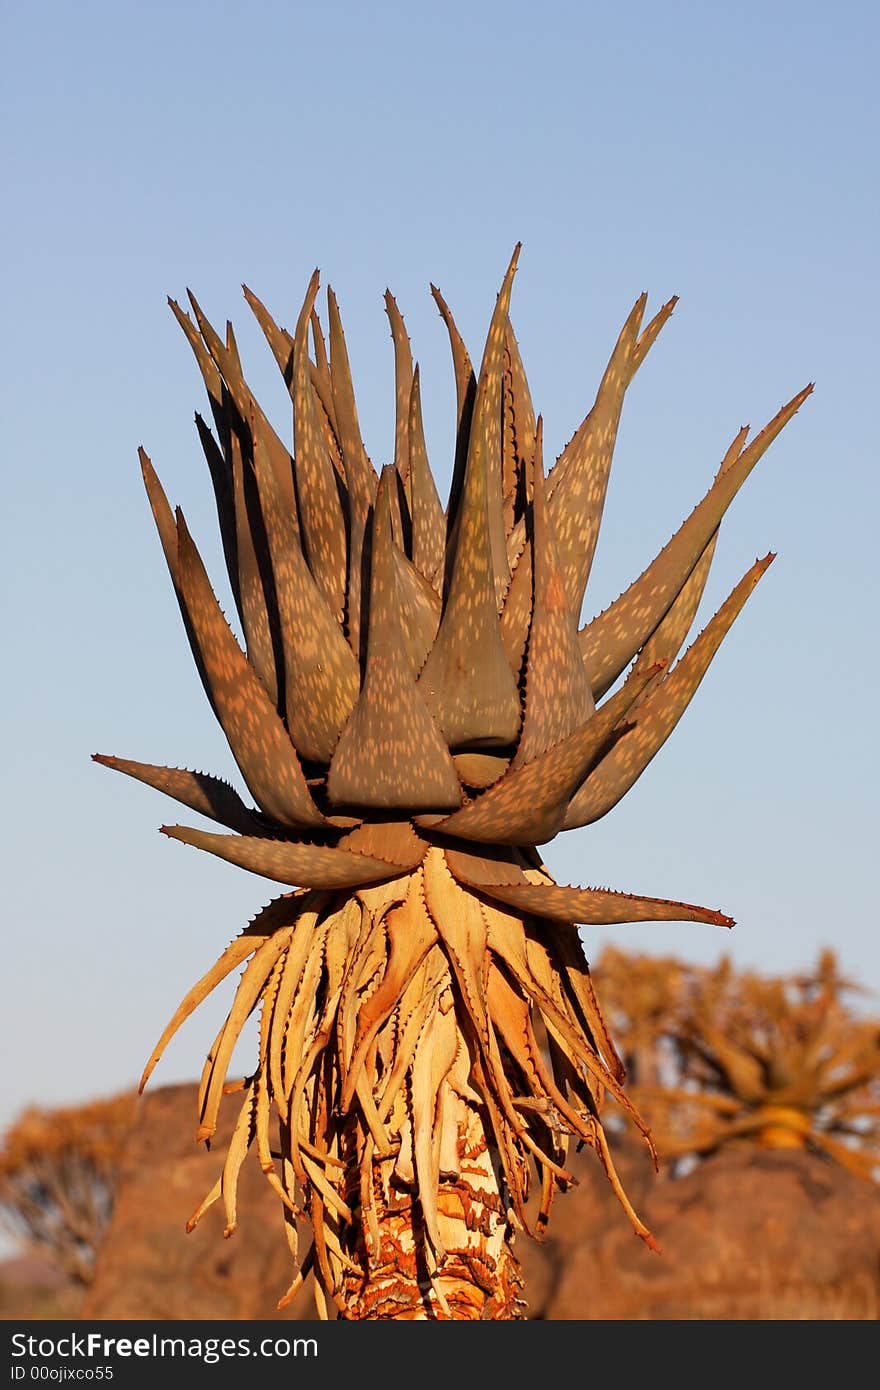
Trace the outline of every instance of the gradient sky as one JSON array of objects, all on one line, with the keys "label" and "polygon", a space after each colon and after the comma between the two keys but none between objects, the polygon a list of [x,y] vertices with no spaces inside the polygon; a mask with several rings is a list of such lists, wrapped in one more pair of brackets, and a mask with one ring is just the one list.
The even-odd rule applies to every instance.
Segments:
[{"label": "gradient sky", "polygon": [[[603,609],[649,562],[704,492],[739,425],[759,427],[807,381],[817,388],[737,497],[724,523],[696,633],[757,556],[778,552],[672,737],[622,804],[598,824],[552,841],[545,856],[559,880],[700,902],[733,915],[735,928],[654,923],[587,933],[587,955],[594,960],[605,940],[708,964],[727,952],[740,967],[780,973],[812,964],[823,946],[880,998],[874,871],[877,858],[877,612],[878,9],[866,3],[627,4],[373,3],[44,3],[7,0],[2,12],[3,274],[4,586],[3,1067],[0,1126],[29,1104],[71,1104],[131,1086],[182,994],[279,887],[158,835],[175,803],[89,761],[95,751],[211,771],[242,784],[198,682],[141,484],[135,449],[146,447],[173,503],[182,504],[228,612],[209,480],[191,417],[207,403],[193,358],[164,301],[192,289],[215,324],[232,318],[251,384],[281,433],[290,436],[284,388],[240,292],[243,280],[291,327],[315,265],[341,302],[367,448],[376,464],[392,456],[394,360],[382,294],[393,289],[420,363],[429,453],[444,498],[450,471],[454,396],[448,345],[428,284],[441,287],[476,357],[513,244],[523,241],[511,312],[552,462],[586,412],[623,319],[643,289],[651,312],[674,293],[681,301],[628,395],[584,617]],[[195,1077],[229,1002],[223,991],[185,1026],[155,1074],[155,1085]]]}]

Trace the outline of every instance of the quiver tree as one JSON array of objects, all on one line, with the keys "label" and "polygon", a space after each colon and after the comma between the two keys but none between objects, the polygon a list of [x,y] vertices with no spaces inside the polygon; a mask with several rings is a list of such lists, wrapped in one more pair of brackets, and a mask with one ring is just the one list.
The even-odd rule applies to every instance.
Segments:
[{"label": "quiver tree", "polygon": [[11,1235],[26,1247],[40,1253],[76,1284],[86,1286],[91,1282],[96,1254],[111,1216],[118,1181],[123,1147],[135,1115],[136,1096],[130,1092],[79,1106],[54,1109],[27,1108],[7,1132],[0,1148],[0,1218]]},{"label": "quiver tree", "polygon": [[768,1149],[803,1150],[819,1154],[860,1177],[880,1181],[880,1019],[856,1010],[850,1002],[858,987],[840,973],[835,953],[822,951],[814,969],[802,975],[771,977],[736,971],[726,956],[713,970],[691,970],[683,1006],[665,1020],[666,1041],[677,1051],[676,1082],[634,1088],[663,1158],[676,1170],[738,1144]]},{"label": "quiver tree", "polygon": [[[224,829],[164,826],[164,833],[289,887],[255,917],[184,999],[148,1063],[144,1084],[172,1033],[220,980],[244,965],[231,1008],[205,1063],[199,1093],[198,1137],[211,1140],[234,1044],[249,1013],[259,1010],[259,1054],[244,1084],[238,1125],[216,1185],[192,1220],[220,1200],[228,1233],[236,1228],[236,1172],[251,1147],[279,1198],[298,1271],[287,1298],[311,1269],[320,1309],[348,1318],[520,1317],[514,1231],[529,1228],[525,1198],[536,1179],[542,1195],[532,1232],[544,1229],[572,1141],[594,1149],[638,1234],[651,1241],[617,1180],[599,1113],[607,1091],[644,1132],[623,1090],[624,1070],[601,1014],[575,924],[687,919],[730,926],[731,918],[697,905],[555,883],[535,847],[606,814],[628,790],[676,725],[725,634],[773,556],[755,563],[686,652],[675,660],[695,617],[724,511],[756,463],[811,390],[801,391],[750,444],[740,430],[706,495],[640,578],[595,619],[579,627],[624,393],[676,303],[673,299],[644,324],[645,295],[636,300],[616,343],[592,408],[545,477],[541,435],[508,311],[518,247],[496,301],[481,361],[476,371],[440,291],[432,290],[451,342],[457,401],[456,451],[448,502],[443,507],[427,460],[417,368],[395,299],[386,295],[395,356],[396,424],[393,461],[376,473],[363,443],[337,301],[327,290],[328,337],[316,313],[317,271],[290,334],[244,289],[292,396],[292,450],[275,431],[246,385],[231,325],[221,338],[191,295],[193,316],[171,301],[205,379],[214,427],[196,417],[212,480],[239,637],[224,616],[180,509],[173,511],[145,452],[139,451],[144,481],[198,671],[254,805],[212,775],[101,756],[97,760],[149,783]],[[297,1250],[298,1215],[306,1213],[312,1236],[307,1253]]]}]

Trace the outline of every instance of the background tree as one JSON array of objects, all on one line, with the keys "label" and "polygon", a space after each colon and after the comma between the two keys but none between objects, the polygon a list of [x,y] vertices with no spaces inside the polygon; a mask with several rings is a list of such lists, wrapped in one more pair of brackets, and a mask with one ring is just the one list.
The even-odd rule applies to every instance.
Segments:
[{"label": "background tree", "polygon": [[827,950],[809,973],[774,977],[738,971],[726,956],[713,971],[689,968],[680,1006],[667,1016],[664,1042],[677,1053],[675,1084],[649,1083],[636,1088],[661,1154],[676,1165],[708,1157],[728,1145],[750,1143],[765,1148],[807,1149],[823,1155],[860,1177],[880,1179],[880,1020],[851,1006],[859,987],[840,972],[835,952]]},{"label": "background tree", "polygon": [[[681,961],[633,959],[631,991],[623,952],[600,957],[594,973],[623,1057],[635,1058],[629,1095],[650,1127],[658,1152],[659,1174],[629,1166],[626,1182],[662,1249],[661,1261],[648,1263],[625,1239],[588,1183],[563,1199],[566,1210],[560,1233],[550,1235],[547,1269],[534,1257],[525,1265],[542,1297],[543,1318],[876,1320],[880,1309],[880,1022],[863,1005],[830,949],[809,970],[775,978],[737,970],[729,957],[710,970]],[[609,1132],[620,1128],[608,1115]]]},{"label": "background tree", "polygon": [[46,1257],[74,1282],[84,1286],[91,1282],[95,1257],[110,1218],[118,1182],[122,1150],[134,1118],[136,1099],[135,1093],[127,1093],[75,1107],[26,1110],[7,1133],[0,1151],[0,1219],[18,1242]]}]

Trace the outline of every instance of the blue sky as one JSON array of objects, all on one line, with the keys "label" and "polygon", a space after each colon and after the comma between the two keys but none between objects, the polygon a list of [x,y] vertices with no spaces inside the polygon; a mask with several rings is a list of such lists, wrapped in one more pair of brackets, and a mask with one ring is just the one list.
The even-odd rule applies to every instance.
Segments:
[{"label": "blue sky", "polygon": [[[233,319],[250,382],[282,434],[290,428],[283,387],[240,292],[242,280],[290,327],[315,265],[338,294],[367,445],[375,463],[389,460],[393,437],[393,355],[382,295],[390,286],[404,315],[421,371],[429,454],[443,493],[449,478],[454,397],[446,336],[427,287],[440,285],[476,357],[513,244],[523,241],[511,312],[552,461],[587,410],[616,335],[638,293],[681,302],[628,395],[584,617],[602,609],[649,561],[701,496],[739,425],[759,427],[807,381],[817,388],[730,508],[696,632],[758,555],[779,553],[724,645],[681,724],[628,797],[599,824],[558,838],[545,852],[558,879],[684,899],[728,911],[736,928],[650,924],[590,933],[586,953],[595,959],[605,942],[780,973],[809,964],[826,944],[871,991],[880,992],[873,870],[877,851],[877,480],[878,12],[869,4],[607,5],[285,3],[6,3],[3,12],[2,150],[7,212],[0,226],[3,277],[4,587],[3,1054],[0,1126],[28,1104],[70,1104],[131,1085],[181,995],[277,887],[159,836],[172,802],[89,761],[94,751],[236,775],[196,676],[142,489],[135,449],[146,447],[173,502],[181,503],[226,603],[208,478],[191,417],[206,404],[194,361],[164,301],[191,288],[215,323]],[[190,1021],[156,1073],[156,1084],[194,1077],[225,1009],[224,995]]]}]

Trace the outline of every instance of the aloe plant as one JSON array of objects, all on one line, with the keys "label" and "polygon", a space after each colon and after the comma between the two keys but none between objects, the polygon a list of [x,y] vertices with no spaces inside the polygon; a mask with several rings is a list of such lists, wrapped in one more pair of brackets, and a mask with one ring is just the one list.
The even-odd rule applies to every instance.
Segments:
[{"label": "aloe plant", "polygon": [[[644,294],[628,314],[589,412],[546,476],[541,437],[509,311],[518,246],[497,298],[477,370],[441,293],[431,289],[451,342],[457,405],[455,462],[445,507],[428,463],[418,370],[395,298],[385,295],[394,344],[396,422],[393,460],[376,472],[363,442],[338,304],[327,289],[327,336],[316,309],[319,275],[313,275],[292,333],[280,327],[254,293],[244,290],[292,396],[292,447],[274,429],[247,387],[231,325],[221,338],[190,294],[192,314],[170,301],[204,376],[214,429],[198,416],[240,637],[224,615],[180,509],[172,510],[147,454],[139,452],[147,493],[198,671],[253,804],[217,777],[96,754],[99,761],[148,783],[224,828],[162,827],[165,834],[288,887],[257,914],[183,1000],[145,1068],[144,1085],[173,1033],[220,981],[244,966],[229,1013],[206,1060],[199,1092],[198,1138],[210,1141],[224,1092],[241,1085],[240,1118],[216,1184],[192,1220],[220,1201],[229,1235],[236,1228],[236,1174],[252,1149],[283,1208],[296,1273],[282,1307],[311,1271],[320,1314],[348,1318],[517,1318],[523,1311],[514,1236],[544,1230],[555,1192],[570,1181],[565,1158],[570,1142],[594,1149],[638,1235],[652,1242],[616,1176],[600,1113],[609,1092],[651,1142],[624,1089],[624,1070],[596,999],[577,926],[658,919],[732,924],[723,913],[687,903],[555,883],[536,847],[605,815],[631,787],[679,721],[724,636],[774,556],[756,562],[685,652],[724,513],[746,477],[812,389],[801,390],[749,444],[739,431],[705,496],[644,573],[602,613],[579,625],[625,392],[676,303],[670,299],[646,324]],[[259,1010],[259,1055],[244,1082],[227,1081],[231,1054],[247,1017]],[[534,1222],[525,1208],[536,1181],[541,1193]],[[305,1217],[308,1249],[297,1246]]]},{"label": "aloe plant", "polygon": [[678,1054],[674,1080],[637,1088],[660,1151],[674,1169],[684,1161],[691,1165],[733,1145],[817,1152],[860,1177],[880,1181],[880,1018],[855,1010],[850,1001],[860,988],[840,971],[837,955],[829,949],[820,953],[814,969],[800,975],[766,977],[752,971],[737,971],[727,956],[712,970],[689,970],[680,1006],[659,1027]]}]

